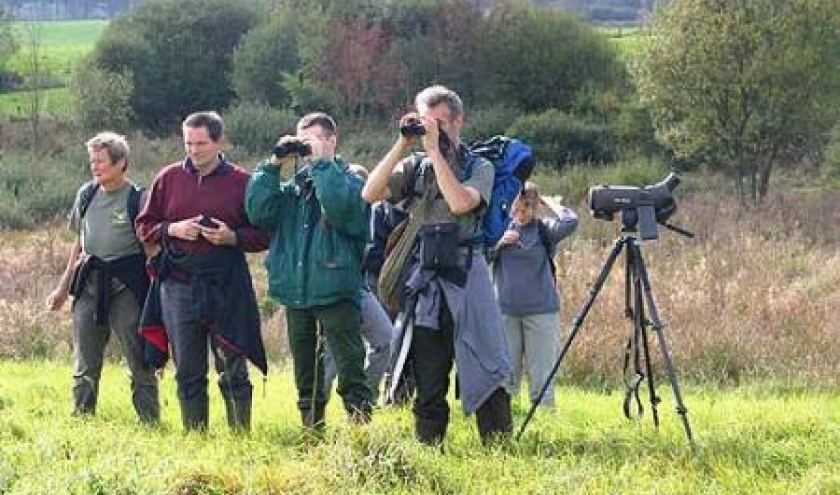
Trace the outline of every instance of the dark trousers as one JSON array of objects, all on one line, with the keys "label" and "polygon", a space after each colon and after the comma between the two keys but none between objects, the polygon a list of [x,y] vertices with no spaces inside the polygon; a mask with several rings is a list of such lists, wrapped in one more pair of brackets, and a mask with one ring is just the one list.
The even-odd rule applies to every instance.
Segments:
[{"label": "dark trousers", "polygon": [[[454,322],[443,298],[438,330],[416,325],[413,333],[410,355],[414,370],[414,377],[416,384],[416,397],[413,409],[416,435],[421,442],[435,444],[443,440],[448,425],[450,409],[447,400],[451,373],[455,359],[454,346]],[[480,436],[485,443],[494,436],[508,434],[512,429],[509,395],[501,385],[475,412]]]},{"label": "dark trousers", "polygon": [[360,308],[350,301],[340,301],[334,304],[304,308],[286,308],[287,330],[291,352],[293,357],[295,382],[298,393],[298,406],[301,412],[323,410],[328,398],[324,383],[323,338],[328,342],[335,361],[338,376],[337,393],[342,399],[346,410],[353,418],[364,419],[370,415],[373,398],[364,369],[365,350],[360,331],[361,319]]},{"label": "dark trousers", "polygon": [[169,279],[164,282],[161,287],[162,316],[169,337],[176,369],[177,394],[180,402],[183,422],[186,428],[206,428],[208,420],[208,393],[209,351],[213,352],[215,368],[219,376],[218,385],[226,404],[229,425],[236,426],[242,422],[241,418],[230,416],[250,416],[252,388],[248,375],[246,358],[216,345],[210,341],[210,326],[201,320],[194,298],[193,285]]}]

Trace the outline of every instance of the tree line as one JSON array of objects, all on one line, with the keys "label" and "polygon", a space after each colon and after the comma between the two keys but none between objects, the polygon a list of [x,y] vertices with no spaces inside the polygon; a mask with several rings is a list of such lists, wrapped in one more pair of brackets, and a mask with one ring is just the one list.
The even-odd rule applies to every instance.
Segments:
[{"label": "tree line", "polygon": [[[77,70],[72,86],[78,120],[88,129],[141,127],[151,133],[172,134],[185,114],[208,107],[225,111],[235,142],[252,152],[265,152],[278,132],[293,124],[297,115],[314,109],[329,111],[341,121],[380,126],[391,122],[410,106],[413,93],[428,84],[439,83],[458,89],[471,107],[467,138],[512,133],[533,143],[543,166],[563,167],[570,163],[603,163],[630,156],[657,156],[682,169],[701,167],[733,176],[743,202],[758,202],[767,194],[773,169],[798,166],[804,160],[825,163],[832,176],[840,176],[838,116],[840,112],[840,3],[836,0],[680,0],[657,9],[649,35],[640,35],[637,49],[620,50],[605,35],[565,11],[522,0],[387,0],[149,0],[113,20],[98,43],[89,61]],[[0,63],[4,37],[0,28]]]},{"label": "tree line", "polygon": [[562,155],[547,151],[542,158],[557,165],[569,161],[604,161],[614,158],[628,133],[638,127],[630,122],[642,115],[632,105],[632,92],[624,62],[607,38],[563,10],[535,7],[531,2],[497,1],[488,11],[479,0],[303,1],[152,0],[112,22],[95,48],[88,68],[82,74],[79,89],[88,94],[94,108],[79,108],[80,115],[91,114],[90,125],[102,126],[116,115],[153,132],[170,133],[184,115],[201,108],[270,110],[298,114],[315,109],[328,111],[344,122],[390,122],[407,109],[416,90],[436,82],[458,89],[475,111],[475,135],[505,132],[513,125],[538,140],[564,134],[570,145]]}]

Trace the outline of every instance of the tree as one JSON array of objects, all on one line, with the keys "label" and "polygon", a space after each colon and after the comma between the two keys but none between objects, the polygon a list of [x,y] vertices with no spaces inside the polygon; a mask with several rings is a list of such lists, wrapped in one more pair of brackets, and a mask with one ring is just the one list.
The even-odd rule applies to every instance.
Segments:
[{"label": "tree", "polygon": [[318,108],[332,112],[339,118],[364,119],[373,116],[382,116],[404,101],[405,87],[405,67],[393,51],[393,37],[384,24],[387,9],[376,0],[345,0],[338,2],[326,2],[300,9],[299,42],[301,66],[297,74],[284,74],[284,88],[291,93],[295,110],[304,111]]},{"label": "tree", "polygon": [[478,65],[483,73],[481,96],[483,100],[508,102],[526,111],[541,111],[551,108],[569,111],[582,91],[595,95],[621,82],[625,69],[606,39],[581,21],[558,9],[538,8],[521,1],[502,1],[492,9],[484,30],[485,36]]},{"label": "tree", "polygon": [[74,72],[70,82],[70,89],[73,99],[74,120],[78,123],[80,127],[91,133],[104,129],[126,132],[133,116],[130,104],[131,96],[133,92],[133,84],[131,75],[127,73],[113,73],[99,68],[94,65],[85,63],[78,66]]},{"label": "tree", "polygon": [[317,71],[316,76],[321,86],[332,96],[331,100],[332,106],[338,114],[359,119],[363,119],[371,115],[383,115],[396,106],[405,92],[405,68],[392,54],[389,35],[386,31],[376,24],[369,25],[364,19],[351,18],[343,20],[335,20],[330,30]]},{"label": "tree", "polygon": [[45,77],[42,64],[42,33],[43,25],[35,21],[28,21],[23,24],[26,52],[25,65],[25,85],[27,89],[26,108],[32,140],[31,145],[31,153],[36,156],[41,150],[41,121],[43,106],[43,81]]},{"label": "tree", "polygon": [[478,47],[484,37],[493,36],[484,27],[484,19],[479,0],[392,0],[388,5],[387,15],[383,27],[391,34],[393,56],[404,63],[406,80],[405,94],[400,100],[410,102],[417,91],[431,84],[437,83],[446,85],[456,90],[466,101],[475,102],[475,97],[483,74],[482,67],[477,67]]},{"label": "tree", "polygon": [[679,156],[694,159],[729,173],[736,179],[741,200],[756,203],[767,194],[772,169],[784,159],[791,164],[799,151],[823,139],[838,115],[840,91],[840,36],[837,24],[840,4],[835,0],[682,0],[660,10],[654,21],[654,35],[634,66],[634,73],[642,99],[652,108],[658,133],[665,144]]},{"label": "tree", "polygon": [[259,16],[259,3],[255,0],[232,2],[228,0],[151,0],[111,23],[94,49],[94,63],[99,67],[113,73],[131,73],[135,84],[130,105],[140,124],[156,132],[170,132],[173,126],[188,114],[196,110],[225,108],[234,96],[230,78],[232,54],[243,35],[255,25]]},{"label": "tree", "polygon": [[301,64],[298,40],[300,32],[298,10],[284,7],[273,11],[268,22],[256,27],[246,34],[233,55],[233,64],[232,83],[238,98],[243,101],[268,103],[273,106],[288,106],[291,101],[291,96],[283,84],[285,75],[296,74]]}]

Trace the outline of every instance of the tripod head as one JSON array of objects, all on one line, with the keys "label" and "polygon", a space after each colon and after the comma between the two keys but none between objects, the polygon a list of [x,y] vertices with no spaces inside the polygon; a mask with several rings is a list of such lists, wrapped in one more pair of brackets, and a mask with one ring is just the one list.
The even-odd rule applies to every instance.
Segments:
[{"label": "tripod head", "polygon": [[[688,238],[694,238],[696,234],[684,228],[664,221],[657,221],[651,226],[646,223],[642,222],[641,237],[644,240],[654,240],[658,239],[658,233],[657,224],[678,234]],[[621,233],[622,237],[633,236],[639,234],[638,212],[627,210],[622,210],[621,215],[622,226]]]}]

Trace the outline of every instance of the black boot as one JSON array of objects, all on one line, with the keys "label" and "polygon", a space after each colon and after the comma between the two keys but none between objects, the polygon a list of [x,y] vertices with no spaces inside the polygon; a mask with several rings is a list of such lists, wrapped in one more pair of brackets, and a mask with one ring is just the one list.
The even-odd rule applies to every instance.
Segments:
[{"label": "black boot", "polygon": [[73,387],[74,409],[73,416],[91,415],[95,414],[97,400],[98,382],[88,377],[83,376],[75,379],[75,383]]},{"label": "black boot", "polygon": [[447,421],[433,420],[423,418],[415,417],[415,435],[418,441],[425,444],[434,446],[442,443],[446,434],[447,426]]},{"label": "black boot", "polygon": [[367,402],[362,403],[358,405],[347,406],[347,413],[352,423],[357,424],[368,424],[371,420],[373,407],[371,403]]},{"label": "black boot", "polygon": [[132,399],[135,410],[142,423],[149,425],[156,425],[160,423],[160,408],[158,390],[157,384],[150,386],[138,386],[132,382]]},{"label": "black boot", "polygon": [[481,440],[484,445],[488,445],[509,438],[513,430],[511,411],[511,401],[510,396],[504,388],[500,387],[480,406],[476,412],[477,424]]},{"label": "black boot", "polygon": [[208,414],[209,404],[207,396],[200,396],[189,399],[179,399],[181,410],[182,423],[185,430],[190,431],[194,430],[199,431],[206,431],[208,427]]},{"label": "black boot", "polygon": [[300,411],[302,423],[305,428],[322,431],[325,427],[325,404],[316,404],[314,408],[301,408]]},{"label": "black boot", "polygon": [[225,398],[225,405],[228,424],[231,430],[237,433],[246,433],[250,431],[251,425],[251,416],[252,402],[250,398],[246,399],[229,399]]}]

